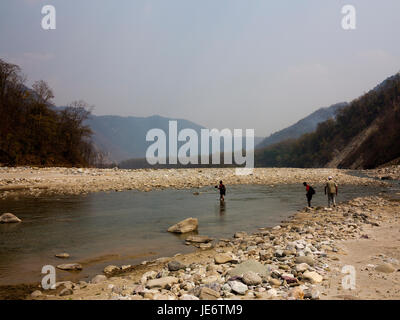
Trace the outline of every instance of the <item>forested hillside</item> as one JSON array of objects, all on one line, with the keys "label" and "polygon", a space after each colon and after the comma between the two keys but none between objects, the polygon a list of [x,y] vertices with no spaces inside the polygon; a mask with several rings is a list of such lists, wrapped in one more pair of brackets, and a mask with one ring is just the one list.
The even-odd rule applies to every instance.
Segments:
[{"label": "forested hillside", "polygon": [[331,119],[335,117],[337,112],[342,108],[346,107],[349,104],[346,102],[341,102],[325,108],[321,108],[304,118],[300,120],[294,124],[286,128],[276,132],[272,134],[268,137],[264,139],[261,143],[257,145],[257,149],[261,149],[280,142],[290,139],[294,139],[298,138],[304,134],[312,132],[317,128],[318,124],[327,120]]},{"label": "forested hillside", "polygon": [[342,109],[338,112],[336,119],[331,119],[319,124],[315,132],[304,135],[297,139],[285,141],[268,147],[256,152],[256,165],[274,167],[318,167],[333,166],[341,168],[372,168],[388,162],[400,156],[400,75],[399,73],[387,79],[374,89],[351,102],[349,106]]},{"label": "forested hillside", "polygon": [[26,88],[24,77],[19,66],[7,63],[0,58],[0,164],[12,166],[21,165],[60,166],[88,166],[96,159],[96,153],[90,143],[91,129],[83,124],[90,112],[86,109],[87,105],[83,102],[75,102],[62,110],[54,110],[52,101],[54,97],[52,91],[44,81],[35,82],[32,89]]}]

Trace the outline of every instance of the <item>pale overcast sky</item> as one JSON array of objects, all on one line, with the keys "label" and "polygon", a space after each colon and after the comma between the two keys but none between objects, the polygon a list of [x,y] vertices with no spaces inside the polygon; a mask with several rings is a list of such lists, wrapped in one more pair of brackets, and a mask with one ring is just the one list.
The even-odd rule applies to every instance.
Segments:
[{"label": "pale overcast sky", "polygon": [[[64,105],[74,100],[82,99],[95,106],[94,113],[100,115],[109,114],[139,116],[159,115],[187,119],[210,128],[254,128],[258,136],[267,135],[295,122],[320,107],[354,99],[400,70],[400,0],[358,0],[338,1],[304,0],[300,1],[286,0],[86,0],[0,0],[0,58],[19,64],[28,78],[28,84],[39,79],[47,81],[54,90],[56,105]],[[54,5],[57,11],[57,30],[44,31],[41,27],[42,7],[48,4]],[[341,26],[342,7],[347,4],[354,5],[357,11],[357,30],[344,31]]]}]

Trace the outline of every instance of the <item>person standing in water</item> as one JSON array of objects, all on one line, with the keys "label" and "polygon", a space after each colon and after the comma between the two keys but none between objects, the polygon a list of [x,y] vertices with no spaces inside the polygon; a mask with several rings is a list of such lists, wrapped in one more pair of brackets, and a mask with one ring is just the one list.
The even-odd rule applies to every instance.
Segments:
[{"label": "person standing in water", "polygon": [[328,181],[325,187],[325,196],[327,193],[328,197],[328,206],[330,209],[332,203],[335,208],[336,206],[336,197],[338,193],[338,187],[336,183],[333,180],[332,176],[328,176]]},{"label": "person standing in water", "polygon": [[308,182],[304,182],[303,184],[306,188],[306,196],[308,204],[308,207],[311,207],[311,202],[312,198],[315,193],[315,192],[314,188],[307,183]]},{"label": "person standing in water", "polygon": [[219,189],[220,195],[220,201],[224,202],[224,197],[226,193],[226,189],[224,183],[223,185],[223,181],[220,181],[219,185],[215,186],[215,188]]}]

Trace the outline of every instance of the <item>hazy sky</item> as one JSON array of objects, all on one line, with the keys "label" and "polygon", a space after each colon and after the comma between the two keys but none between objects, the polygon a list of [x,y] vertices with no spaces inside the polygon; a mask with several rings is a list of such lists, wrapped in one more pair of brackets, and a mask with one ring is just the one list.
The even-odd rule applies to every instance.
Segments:
[{"label": "hazy sky", "polygon": [[[160,115],[187,119],[211,128],[255,128],[257,135],[267,135],[295,122],[320,107],[354,99],[400,69],[400,0],[356,0],[338,1],[304,0],[300,1],[286,0],[90,0],[0,0],[0,58],[19,64],[28,78],[28,84],[39,79],[47,81],[54,90],[56,104],[64,105],[74,100],[82,99],[95,106],[94,113],[140,116]],[[57,11],[57,30],[44,31],[41,27],[42,7],[48,4],[54,5]],[[342,6],[352,4],[357,10],[357,30],[344,31],[341,26]]]}]

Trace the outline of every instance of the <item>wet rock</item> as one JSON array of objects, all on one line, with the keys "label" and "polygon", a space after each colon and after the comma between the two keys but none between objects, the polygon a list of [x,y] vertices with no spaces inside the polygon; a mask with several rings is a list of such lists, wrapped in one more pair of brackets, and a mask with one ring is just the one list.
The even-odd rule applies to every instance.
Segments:
[{"label": "wet rock", "polygon": [[56,254],[55,257],[62,259],[66,259],[70,257],[71,256],[67,253],[58,253],[60,254]]},{"label": "wet rock", "polygon": [[237,232],[234,234],[234,238],[245,238],[247,235],[247,233],[245,232]]},{"label": "wet rock", "polygon": [[172,226],[168,229],[168,232],[177,233],[186,233],[194,231],[198,229],[198,219],[196,218],[188,218]]},{"label": "wet rock", "polygon": [[151,289],[154,288],[166,288],[167,286],[171,286],[179,282],[179,279],[175,277],[164,277],[162,278],[149,280],[145,286]]},{"label": "wet rock", "polygon": [[200,236],[196,235],[194,236],[189,236],[186,240],[186,242],[195,243],[207,243],[213,241],[213,238],[211,238],[207,236]]},{"label": "wet rock", "polygon": [[110,265],[106,267],[105,267],[103,271],[106,275],[111,275],[116,272],[120,270],[120,268],[114,265]]},{"label": "wet rock", "polygon": [[252,271],[248,271],[250,272],[246,272],[243,276],[243,282],[247,285],[251,286],[255,286],[260,284],[262,283],[262,279],[259,275]]},{"label": "wet rock", "polygon": [[236,281],[229,281],[228,283],[230,286],[233,292],[237,293],[238,294],[243,295],[247,292],[248,288],[247,285],[243,284],[242,282]]},{"label": "wet rock", "polygon": [[78,271],[82,270],[82,265],[81,265],[77,263],[73,263],[69,264],[62,264],[57,266],[58,269],[66,271]]},{"label": "wet rock", "polygon": [[5,213],[0,216],[0,223],[19,223],[23,221],[11,213]]}]

